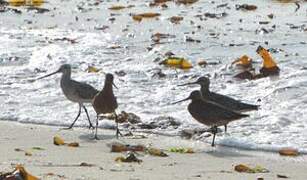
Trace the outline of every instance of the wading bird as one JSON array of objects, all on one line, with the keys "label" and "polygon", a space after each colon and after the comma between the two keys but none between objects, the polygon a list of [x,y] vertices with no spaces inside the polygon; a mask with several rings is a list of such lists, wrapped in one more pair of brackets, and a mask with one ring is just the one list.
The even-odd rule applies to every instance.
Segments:
[{"label": "wading bird", "polygon": [[95,136],[94,138],[98,140],[97,134],[99,115],[104,114],[109,114],[111,113],[115,115],[116,129],[116,137],[118,138],[119,133],[121,135],[122,135],[119,130],[118,125],[118,117],[115,111],[116,110],[118,106],[116,98],[113,92],[113,85],[116,89],[117,88],[114,83],[114,77],[112,74],[108,73],[106,76],[104,86],[102,90],[93,98],[92,104],[95,110],[97,115],[96,122],[96,127]]},{"label": "wading bird", "polygon": [[[198,77],[197,81],[180,85],[178,86],[183,86],[195,84],[199,84],[201,87],[200,91],[201,91],[202,98],[205,100],[211,101],[221,105],[230,110],[238,112],[244,112],[254,110],[258,110],[259,106],[257,105],[250,104],[244,103],[242,102],[227,96],[213,92],[212,92],[209,90],[210,86],[210,79],[204,76],[199,78]],[[225,133],[227,130],[227,124],[225,124]]]},{"label": "wading bird", "polygon": [[79,109],[77,117],[75,118],[73,122],[68,128],[63,128],[66,129],[71,129],[74,125],[75,123],[78,119],[81,113],[81,108],[83,108],[87,116],[89,124],[89,128],[94,128],[90,120],[87,109],[84,105],[84,103],[91,103],[94,97],[99,91],[97,90],[93,87],[85,83],[79,82],[72,79],[71,78],[71,66],[68,64],[63,64],[58,70],[54,72],[44,76],[37,79],[42,79],[58,73],[62,73],[60,84],[62,90],[67,99],[73,102],[75,102],[79,104]]},{"label": "wading bird", "polygon": [[212,144],[210,145],[214,146],[215,144],[215,137],[218,130],[217,127],[219,126],[223,126],[228,123],[232,121],[241,119],[242,118],[247,117],[250,115],[241,114],[239,113],[226,108],[214,102],[213,102],[203,99],[200,91],[192,91],[188,98],[172,103],[174,104],[191,99],[192,101],[188,106],[188,110],[194,119],[203,124],[210,127],[212,129],[213,137]]}]

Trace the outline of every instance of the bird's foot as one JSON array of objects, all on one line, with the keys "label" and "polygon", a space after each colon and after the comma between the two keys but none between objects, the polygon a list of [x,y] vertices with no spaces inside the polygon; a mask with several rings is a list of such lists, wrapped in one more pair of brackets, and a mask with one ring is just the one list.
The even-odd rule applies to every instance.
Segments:
[{"label": "bird's foot", "polygon": [[120,134],[121,137],[123,137],[123,134],[118,130],[120,129],[116,129],[116,138],[118,139]]},{"label": "bird's foot", "polygon": [[88,126],[89,130],[94,130],[95,128],[91,123],[89,127]]},{"label": "bird's foot", "polygon": [[96,134],[95,133],[94,140],[100,140]]}]

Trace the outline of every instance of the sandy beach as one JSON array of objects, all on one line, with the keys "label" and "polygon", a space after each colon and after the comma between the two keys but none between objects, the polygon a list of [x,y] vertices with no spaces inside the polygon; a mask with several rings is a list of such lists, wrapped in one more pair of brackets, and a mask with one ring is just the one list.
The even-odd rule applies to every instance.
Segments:
[{"label": "sandy beach", "polygon": [[[34,80],[57,70],[64,64],[70,64],[72,68],[72,79],[89,84],[98,90],[103,88],[106,73],[112,73],[115,77],[114,82],[118,88],[113,91],[119,104],[117,112],[123,111],[137,115],[144,124],[155,123],[155,131],[166,132],[175,135],[186,129],[204,128],[197,123],[187,110],[188,102],[177,104],[171,103],[187,97],[193,90],[200,89],[199,85],[183,86],[178,85],[196,81],[201,76],[210,77],[210,91],[231,97],[246,103],[260,106],[259,111],[247,112],[251,116],[230,124],[231,136],[217,137],[217,144],[244,149],[272,151],[284,147],[296,148],[301,152],[307,153],[307,135],[306,126],[307,102],[307,88],[306,13],[307,3],[301,1],[297,4],[292,1],[261,0],[256,2],[239,0],[229,2],[224,0],[206,1],[195,1],[191,4],[176,3],[178,0],[152,5],[153,0],[143,1],[104,1],[90,0],[86,3],[82,0],[53,1],[40,2],[35,6],[28,5],[29,1],[22,5],[3,3],[0,15],[0,105],[0,119],[31,124],[46,124],[56,126],[68,126],[77,115],[78,105],[69,101],[60,88],[60,73],[46,79]],[[263,66],[263,59],[256,51],[260,46],[268,50],[280,70],[280,76],[247,80],[235,78],[239,74],[244,70],[232,63],[243,56],[253,60],[252,66],[258,74]],[[179,67],[170,67],[164,63],[171,58],[175,58],[175,62],[186,62],[190,68],[184,70]],[[90,119],[94,119],[97,113],[88,105]],[[140,19],[138,14],[148,13],[156,17]],[[88,121],[77,121],[76,126],[86,126]],[[169,117],[175,122],[175,126],[167,124]],[[86,117],[82,111],[81,118]]]},{"label": "sandy beach", "polygon": [[[306,24],[307,0],[289,1],[272,0],[249,1],[237,0],[191,1],[187,3],[177,0],[156,3],[152,0],[140,1],[55,0],[51,1],[32,1],[0,1],[0,173],[12,171],[19,163],[31,174],[41,179],[158,180],[195,180],[202,179],[233,180],[280,179],[307,180],[307,133],[306,129],[307,99],[307,28]],[[106,73],[112,73],[115,77],[114,82],[118,88],[113,91],[118,101],[117,113],[123,111],[134,114],[140,121],[136,126],[140,131],[152,130],[169,136],[132,132],[138,136],[127,136],[115,139],[115,130],[99,129],[99,140],[93,140],[94,132],[86,128],[87,122],[85,113],[81,113],[80,119],[73,130],[61,130],[62,126],[67,127],[76,116],[78,103],[70,102],[60,88],[60,74],[39,81],[37,79],[57,70],[63,64],[70,64],[72,68],[72,79],[89,84],[98,90],[103,88]],[[260,106],[259,111],[246,112],[250,117],[230,123],[228,133],[217,137],[215,148],[210,146],[211,137],[197,141],[207,134],[196,134],[197,138],[189,141],[176,136],[185,130],[192,130],[206,127],[195,120],[187,110],[188,102],[177,104],[172,103],[188,96],[194,90],[199,90],[199,86],[177,86],[195,81],[202,76],[210,77],[210,91],[228,96],[246,103]],[[157,157],[144,152],[136,152],[136,157],[143,161],[129,163],[114,161],[121,156],[126,156],[127,152],[113,153],[110,146],[115,143],[119,143],[163,149],[168,157]],[[281,69],[275,76],[258,78],[264,65],[263,54],[258,53],[259,47],[266,50],[266,59],[270,58],[270,67]],[[234,171],[238,164],[267,169],[266,173],[247,173]],[[280,156],[276,151],[282,147],[291,147],[303,154],[295,157]],[[66,142],[78,142],[80,147],[56,146],[53,142],[54,136],[59,136]],[[243,69],[232,63],[247,56],[250,61],[248,69]],[[174,148],[191,148],[195,153],[181,153],[169,152]],[[237,75],[246,72],[252,74],[250,80],[240,79]],[[96,119],[96,113],[92,107],[88,106],[90,119]],[[114,127],[114,123],[99,124],[102,128]]]},{"label": "sandy beach", "polygon": [[[60,130],[60,127],[28,124],[23,124],[12,122],[0,121],[0,140],[1,144],[0,153],[0,168],[2,172],[11,171],[16,164],[21,164],[32,174],[42,179],[109,179],[150,180],[158,179],[162,180],[177,179],[183,180],[202,179],[255,179],[259,178],[270,179],[278,179],[277,175],[283,175],[289,177],[290,179],[303,180],[307,178],[307,171],[306,156],[290,157],[285,157],[281,156],[277,153],[247,151],[229,148],[217,145],[214,149],[208,144],[201,142],[186,140],[176,137],[168,137],[156,135],[143,134],[148,138],[138,139],[134,139],[130,137],[123,137],[118,140],[114,137],[115,131],[111,130],[99,129],[99,141],[91,140],[93,134],[88,129],[82,128],[75,128],[72,130]],[[158,157],[140,153],[136,156],[143,161],[140,163],[131,163],[115,162],[116,157],[125,155],[125,153],[110,153],[110,143],[118,142],[126,144],[140,144],[166,150],[173,147],[188,147],[193,149],[196,153],[188,154],[173,153],[166,151],[169,157]],[[259,165],[269,170],[269,173],[239,173],[234,170],[234,165],[243,164],[250,166],[254,166]],[[56,134],[68,142],[78,142],[80,147],[57,146],[53,144],[53,138]],[[16,151],[17,148],[31,153],[33,156],[26,156],[24,151]],[[85,163],[93,165],[92,167],[84,167],[79,165]],[[32,147],[39,147],[45,150],[33,150]]]}]

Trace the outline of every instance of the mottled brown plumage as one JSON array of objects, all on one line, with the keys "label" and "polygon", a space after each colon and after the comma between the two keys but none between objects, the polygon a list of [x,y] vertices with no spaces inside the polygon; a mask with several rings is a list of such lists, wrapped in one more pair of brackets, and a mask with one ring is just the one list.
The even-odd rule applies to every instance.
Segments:
[{"label": "mottled brown plumage", "polygon": [[116,134],[117,138],[119,133],[120,134],[118,127],[117,116],[115,110],[116,110],[118,106],[116,98],[113,92],[113,86],[117,87],[113,84],[114,77],[113,75],[108,73],[106,76],[105,83],[103,88],[98,94],[97,93],[93,99],[92,103],[93,107],[96,112],[97,116],[96,122],[96,126],[95,139],[98,139],[97,135],[98,121],[99,115],[104,114],[108,114],[112,113],[115,114],[117,127]]}]

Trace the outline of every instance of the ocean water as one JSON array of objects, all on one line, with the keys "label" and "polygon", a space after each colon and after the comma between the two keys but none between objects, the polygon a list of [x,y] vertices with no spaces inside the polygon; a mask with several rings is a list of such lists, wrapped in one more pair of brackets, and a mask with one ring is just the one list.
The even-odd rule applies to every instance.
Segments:
[{"label": "ocean water", "polygon": [[[55,125],[69,125],[78,112],[78,105],[66,100],[59,86],[60,74],[37,81],[32,80],[51,72],[57,70],[61,64],[68,63],[73,66],[72,75],[73,79],[86,82],[99,89],[103,88],[104,73],[89,73],[85,70],[90,66],[94,66],[104,72],[124,71],[127,75],[115,78],[115,82],[118,87],[115,91],[119,104],[118,112],[123,111],[132,112],[140,116],[145,122],[160,116],[172,116],[183,124],[177,129],[170,129],[165,132],[174,135],[184,128],[204,127],[192,118],[186,109],[189,102],[172,105],[170,103],[187,97],[192,90],[200,88],[198,86],[180,87],[176,85],[196,80],[201,75],[209,75],[211,80],[211,90],[246,102],[261,105],[260,110],[249,113],[251,117],[229,124],[229,133],[218,135],[217,144],[240,148],[275,151],[282,147],[294,147],[305,153],[307,152],[307,44],[307,25],[306,3],[301,2],[299,11],[295,12],[296,5],[292,3],[281,3],[267,0],[251,1],[234,0],[200,1],[188,6],[167,2],[168,8],[148,7],[149,1],[133,1],[103,2],[91,0],[85,2],[68,0],[45,2],[41,7],[51,11],[42,14],[28,10],[26,6],[12,7],[22,11],[20,15],[10,11],[0,13],[0,119],[28,123]],[[261,58],[255,51],[259,45],[276,50],[271,54],[277,62],[281,70],[280,76],[248,81],[237,80],[232,77],[240,71],[231,65],[232,61],[245,54],[254,59],[257,70],[261,67]],[[159,65],[156,60],[170,50],[177,56],[187,58],[195,66],[189,71],[177,70]],[[157,12],[161,13],[159,19],[145,19],[141,22],[133,21],[130,13]],[[161,40],[161,44],[155,44],[150,37],[157,32],[172,34],[176,37]],[[246,11],[236,10],[235,5],[244,3],[255,4],[258,8],[254,11]],[[220,19],[203,17],[205,13],[224,13],[228,15]],[[107,8],[117,4],[135,6],[118,11],[112,11]],[[168,20],[172,16],[181,16],[185,19],[179,24],[173,24]],[[204,68],[197,65],[200,60],[217,63]],[[87,126],[87,121],[84,113],[76,125]],[[154,75],[160,69],[166,74],[166,78],[159,78]],[[186,42],[188,36],[202,41],[200,43]],[[90,105],[88,105],[91,119],[95,120],[95,113]],[[61,42],[61,38],[73,39],[75,43],[65,40]],[[269,19],[268,14],[273,14],[275,18]],[[210,142],[212,138],[206,138],[205,143]],[[262,28],[272,32],[266,33]],[[258,24],[264,21],[269,24]],[[116,18],[112,22],[109,18]],[[227,6],[217,7],[222,4]],[[201,14],[203,19],[198,18]]]}]

